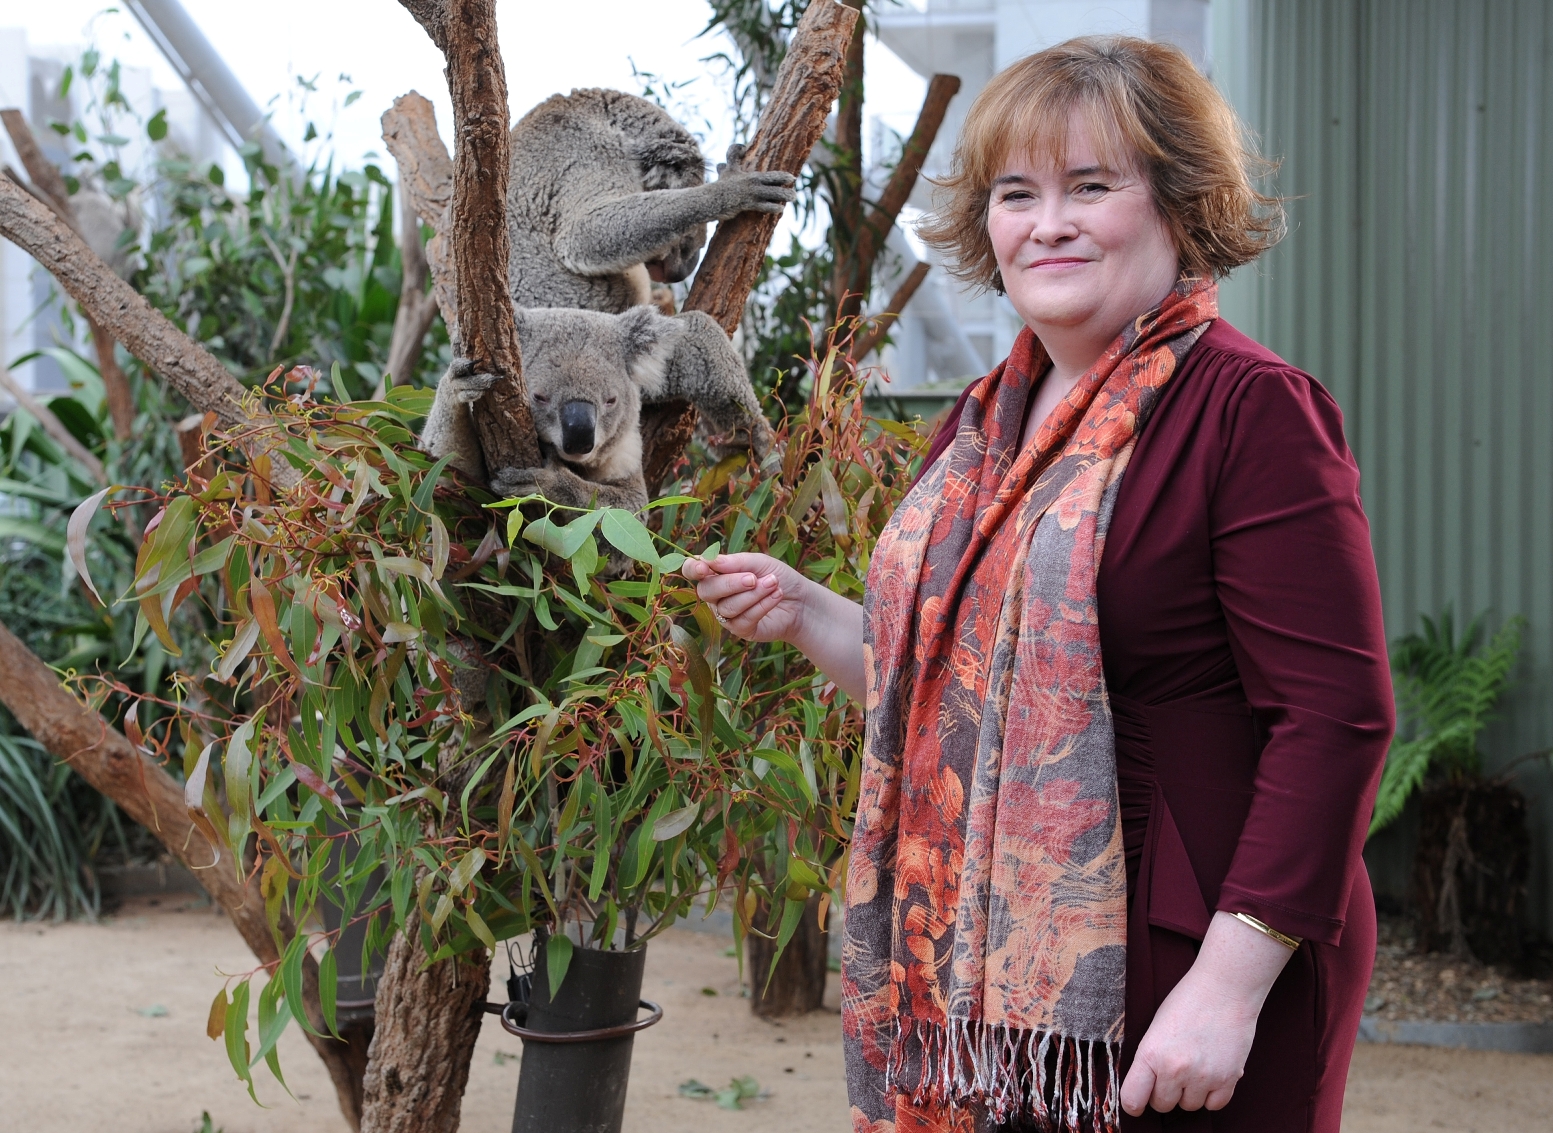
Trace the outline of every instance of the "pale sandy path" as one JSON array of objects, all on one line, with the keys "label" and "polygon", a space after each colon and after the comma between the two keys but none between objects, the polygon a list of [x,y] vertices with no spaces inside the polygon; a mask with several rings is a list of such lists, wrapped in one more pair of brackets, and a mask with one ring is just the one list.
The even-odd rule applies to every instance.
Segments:
[{"label": "pale sandy path", "polygon": [[[256,1108],[233,1076],[221,1048],[204,1037],[204,1019],[219,982],[215,972],[245,970],[253,961],[224,919],[206,910],[172,910],[166,906],[134,908],[99,925],[0,925],[0,1133],[71,1133],[86,1129],[112,1129],[116,1133],[196,1133],[204,1109],[226,1133],[347,1133],[322,1067],[295,1032],[281,1043],[283,1066],[297,1101],[261,1075],[260,1096],[271,1108]],[[839,1018],[832,1010],[778,1027],[750,1017],[725,940],[675,929],[650,947],[645,994],[664,1003],[666,1021],[638,1038],[626,1118],[626,1133],[848,1133],[840,1063]],[[1502,1133],[1553,1133],[1553,1056],[1514,1056],[1362,1046],[1353,1069],[1345,1129],[1353,1133]],[[490,1019],[484,1029],[473,1063],[462,1128],[473,1133],[507,1133],[518,1069],[519,1044]],[[715,1087],[748,1073],[771,1095],[737,1115],[677,1095],[678,1083],[693,1077]],[[167,1009],[165,1017],[139,1014],[155,1004]]]}]

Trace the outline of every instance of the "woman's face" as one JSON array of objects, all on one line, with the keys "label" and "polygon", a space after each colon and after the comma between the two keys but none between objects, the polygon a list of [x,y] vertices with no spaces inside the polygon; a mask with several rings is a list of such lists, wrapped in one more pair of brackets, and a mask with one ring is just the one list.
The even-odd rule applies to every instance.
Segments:
[{"label": "woman's face", "polygon": [[1097,342],[1096,357],[1128,322],[1160,303],[1179,277],[1178,254],[1145,177],[1134,169],[1109,169],[1099,158],[1083,116],[1076,113],[1071,120],[1064,168],[1026,158],[1010,158],[991,188],[987,225],[1006,292],[1020,316],[1052,350],[1052,338],[1076,337]]}]

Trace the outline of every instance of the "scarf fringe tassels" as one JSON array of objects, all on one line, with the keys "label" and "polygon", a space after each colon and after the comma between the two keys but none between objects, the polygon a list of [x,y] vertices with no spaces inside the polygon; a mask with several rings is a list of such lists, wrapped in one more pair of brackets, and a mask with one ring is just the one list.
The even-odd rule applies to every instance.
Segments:
[{"label": "scarf fringe tassels", "polygon": [[953,1018],[946,1024],[919,1022],[898,1027],[886,1068],[885,1085],[909,1098],[914,1106],[980,1107],[997,1123],[1032,1130],[1071,1130],[1077,1133],[1115,1133],[1120,1122],[1119,1083],[1120,1043],[1106,1040],[1075,1039],[1044,1030],[1019,1030]]}]

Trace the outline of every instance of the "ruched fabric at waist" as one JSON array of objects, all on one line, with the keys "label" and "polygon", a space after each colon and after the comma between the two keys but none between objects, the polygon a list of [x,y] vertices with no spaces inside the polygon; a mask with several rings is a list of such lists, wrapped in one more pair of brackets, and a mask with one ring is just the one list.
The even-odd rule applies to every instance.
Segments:
[{"label": "ruched fabric at waist", "polygon": [[[1237,682],[1198,696],[1161,704],[1146,704],[1112,693],[1110,702],[1114,726],[1119,798],[1130,893],[1136,889],[1146,847],[1158,857],[1163,833],[1168,844],[1178,839],[1206,905],[1211,911],[1228,868],[1248,810],[1261,743],[1252,714]],[[1174,859],[1176,846],[1165,845],[1166,857]],[[1172,829],[1150,829],[1162,821]],[[1167,860],[1166,869],[1181,863]]]}]

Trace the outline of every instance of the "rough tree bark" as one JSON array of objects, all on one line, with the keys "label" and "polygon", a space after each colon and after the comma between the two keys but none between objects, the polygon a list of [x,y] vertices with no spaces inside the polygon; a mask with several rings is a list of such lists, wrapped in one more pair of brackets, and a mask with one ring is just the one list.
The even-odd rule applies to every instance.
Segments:
[{"label": "rough tree bark", "polygon": [[[4,626],[0,624],[0,700],[39,743],[158,838],[168,852],[190,869],[214,902],[221,907],[260,962],[272,966],[282,955],[267,923],[256,877],[244,879],[226,848],[212,847],[190,820],[182,787],[159,765],[99,715],[83,705],[61,685],[52,670]],[[361,1097],[360,1050],[333,1039],[308,1036],[334,1081],[342,1111],[354,1129],[359,1127]],[[318,1030],[323,1030],[318,1003],[316,966],[309,959],[303,972],[308,1013]],[[281,941],[288,941],[295,931],[287,918],[280,925]]]},{"label": "rough tree bark", "polygon": [[[751,1009],[754,1014],[766,1018],[790,1017],[814,1011],[823,1006],[829,958],[829,932],[818,920],[823,897],[815,893],[807,900],[803,916],[777,963],[775,971],[771,970],[772,959],[776,952],[776,940],[752,932],[748,935],[746,952],[751,992]],[[763,902],[757,909],[755,923],[763,927],[769,922],[770,910]]]},{"label": "rough tree bark", "polygon": [[13,181],[0,178],[0,232],[47,269],[90,318],[184,396],[195,408],[214,412],[224,425],[236,429],[252,422],[243,409],[244,387],[204,348],[185,335],[103,262],[64,221]]},{"label": "rough tree bark", "polygon": [[834,131],[835,157],[832,173],[831,241],[834,259],[831,286],[832,308],[839,305],[852,274],[852,254],[863,218],[863,176],[862,129],[864,98],[864,70],[867,20],[861,13],[864,0],[843,0],[846,5],[860,11],[845,57],[842,85],[838,97]]},{"label": "rough tree bark", "polygon": [[[847,51],[858,12],[833,0],[812,0],[795,31],[754,136],[745,153],[744,167],[753,170],[783,170],[797,175],[821,135],[842,84]],[[684,308],[710,313],[730,336],[738,325],[780,217],[748,211],[718,224]],[[641,425],[644,444],[644,475],[650,491],[656,490],[694,432],[696,412],[684,402],[669,402],[643,411]]]},{"label": "rough tree bark", "polygon": [[[53,209],[58,216],[80,235],[80,227],[63,177],[59,169],[45,157],[22,113],[16,109],[0,110],[0,116],[27,173],[40,195]],[[116,360],[114,339],[94,320],[87,316],[115,436],[122,442],[132,436],[135,412],[133,399],[127,377]]]},{"label": "rough tree bark", "polygon": [[498,381],[482,398],[475,420],[487,469],[538,467],[541,458],[522,370],[520,349],[508,283],[509,242],[506,213],[510,158],[509,125],[505,74],[498,43],[494,0],[445,0],[446,58],[455,124],[454,185],[450,233],[463,356],[473,361],[480,372],[497,375]]},{"label": "rough tree bark", "polygon": [[391,945],[375,999],[379,1025],[366,1070],[362,1133],[456,1133],[473,1050],[484,1015],[480,1009],[489,989],[489,964],[483,950],[426,967],[418,913],[412,910],[404,931]]}]

